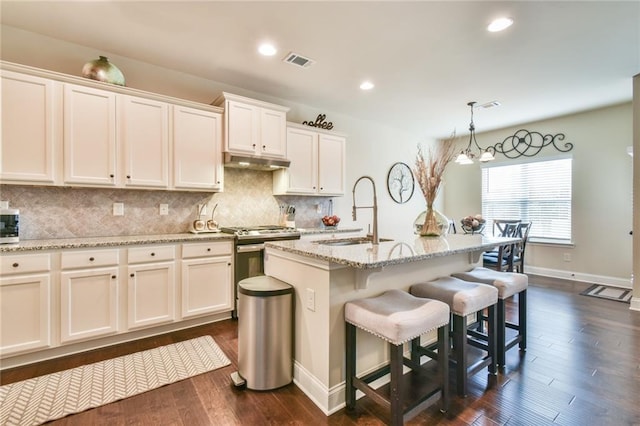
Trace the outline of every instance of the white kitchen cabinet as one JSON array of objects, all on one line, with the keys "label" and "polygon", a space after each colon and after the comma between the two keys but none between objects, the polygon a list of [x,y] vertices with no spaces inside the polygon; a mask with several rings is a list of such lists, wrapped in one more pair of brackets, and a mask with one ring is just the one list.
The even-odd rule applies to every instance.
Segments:
[{"label": "white kitchen cabinet", "polygon": [[222,118],[219,113],[180,106],[173,106],[173,174],[174,178],[173,185],[175,189],[210,190],[223,190],[223,173],[221,144],[222,130]]},{"label": "white kitchen cabinet", "polygon": [[50,254],[35,254],[33,255],[14,255],[2,257],[2,275],[0,279],[0,356],[45,349],[51,346],[51,299]]},{"label": "white kitchen cabinet", "polygon": [[182,318],[188,318],[208,314],[233,310],[233,270],[232,256],[233,244],[229,242],[209,242],[205,243],[182,244],[181,276]]},{"label": "white kitchen cabinet", "polygon": [[60,292],[60,343],[67,343],[110,335],[118,332],[118,276],[119,270],[118,266],[119,253],[117,249],[100,250],[64,251],[61,255]]},{"label": "white kitchen cabinet", "polygon": [[286,122],[286,114],[289,108],[224,92],[214,103],[215,105],[224,106],[225,114],[224,150],[234,154],[282,159],[287,157]]},{"label": "white kitchen cabinet", "polygon": [[0,183],[21,183],[54,184],[56,180],[55,158],[56,144],[61,127],[57,121],[60,112],[57,104],[59,96],[57,96],[58,83],[48,79],[1,70],[1,120],[2,126],[0,160]]},{"label": "white kitchen cabinet", "polygon": [[83,184],[101,186],[116,186],[116,93],[72,84],[64,84],[64,184]]},{"label": "white kitchen cabinet", "polygon": [[122,150],[119,185],[127,187],[167,189],[169,184],[169,107],[167,103],[126,95],[117,95],[118,143]]},{"label": "white kitchen cabinet", "polygon": [[291,163],[289,168],[276,170],[273,176],[273,188],[274,194],[283,195],[287,194],[325,196],[335,196],[344,195],[345,161],[345,148],[346,138],[341,135],[320,132],[289,123],[287,130],[287,146],[288,156]]},{"label": "white kitchen cabinet", "polygon": [[171,246],[136,247],[128,249],[128,273],[127,306],[128,330],[175,321],[175,247]]}]

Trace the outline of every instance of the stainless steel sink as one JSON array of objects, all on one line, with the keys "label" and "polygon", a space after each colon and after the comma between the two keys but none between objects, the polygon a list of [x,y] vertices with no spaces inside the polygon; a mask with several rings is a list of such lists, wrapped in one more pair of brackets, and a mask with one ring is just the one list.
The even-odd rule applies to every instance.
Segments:
[{"label": "stainless steel sink", "polygon": [[[372,237],[354,237],[356,238],[335,239],[314,241],[315,243],[323,245],[334,246],[346,246],[363,244],[372,243]],[[394,241],[391,239],[380,238],[379,241],[381,242],[390,241]]]}]

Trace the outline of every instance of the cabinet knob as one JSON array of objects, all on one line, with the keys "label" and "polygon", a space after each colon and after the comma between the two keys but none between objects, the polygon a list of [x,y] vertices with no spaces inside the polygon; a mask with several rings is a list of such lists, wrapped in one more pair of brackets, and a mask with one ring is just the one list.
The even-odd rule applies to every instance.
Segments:
[{"label": "cabinet knob", "polygon": [[116,279],[116,275],[112,275],[111,279],[112,277],[112,279]]},{"label": "cabinet knob", "polygon": [[131,179],[131,176],[129,175],[126,176],[127,179]]},{"label": "cabinet knob", "polygon": [[136,274],[132,273],[131,272],[130,277],[134,277],[135,275]]},{"label": "cabinet knob", "polygon": [[266,145],[262,145],[262,149],[265,150],[266,150]]},{"label": "cabinet knob", "polygon": [[155,253],[153,251],[150,255],[153,257],[154,255],[155,257]]},{"label": "cabinet knob", "polygon": [[207,252],[210,252],[211,250],[211,248],[207,248]]},{"label": "cabinet knob", "polygon": [[19,263],[15,262],[17,263],[13,263],[12,266],[12,267],[16,268],[19,267]]},{"label": "cabinet knob", "polygon": [[251,145],[253,146],[252,147],[255,149],[256,145],[255,143]]},{"label": "cabinet knob", "polygon": [[114,174],[110,174],[109,176],[110,178],[114,178]]},{"label": "cabinet knob", "polygon": [[90,257],[89,260],[89,261],[93,261],[92,262],[96,259],[94,257]]},{"label": "cabinet knob", "polygon": [[231,262],[228,262],[228,266],[231,266]]}]

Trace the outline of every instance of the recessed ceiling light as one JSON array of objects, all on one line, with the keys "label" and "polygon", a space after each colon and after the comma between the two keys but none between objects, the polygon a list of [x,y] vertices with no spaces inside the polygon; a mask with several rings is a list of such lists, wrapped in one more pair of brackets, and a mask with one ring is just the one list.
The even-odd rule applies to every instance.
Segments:
[{"label": "recessed ceiling light", "polygon": [[368,81],[364,81],[359,86],[361,90],[370,90],[374,88],[374,84],[372,82]]},{"label": "recessed ceiling light", "polygon": [[502,31],[511,26],[514,22],[512,18],[504,17],[493,20],[489,25],[488,24],[487,30],[491,32],[497,32]]},{"label": "recessed ceiling light", "polygon": [[264,43],[260,45],[258,49],[259,53],[265,56],[272,56],[276,54],[277,50],[274,45],[273,45],[269,43]]}]

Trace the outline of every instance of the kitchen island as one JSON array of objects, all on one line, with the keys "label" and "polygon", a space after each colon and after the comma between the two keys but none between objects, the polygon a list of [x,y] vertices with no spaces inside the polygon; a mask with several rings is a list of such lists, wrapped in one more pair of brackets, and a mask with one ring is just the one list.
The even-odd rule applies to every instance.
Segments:
[{"label": "kitchen island", "polygon": [[[518,238],[487,237],[480,235],[464,235],[454,234],[436,238],[409,234],[391,239],[382,238],[379,246],[353,238],[316,239],[275,242],[267,243],[265,253],[265,273],[290,284],[295,288],[294,318],[294,382],[328,415],[344,407],[344,304],[351,300],[378,295],[389,289],[409,290],[410,285],[469,269],[480,263],[481,253],[497,246],[517,242]],[[387,346],[379,339],[368,333],[358,333],[358,374],[372,370],[387,361]]]}]

